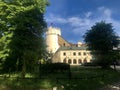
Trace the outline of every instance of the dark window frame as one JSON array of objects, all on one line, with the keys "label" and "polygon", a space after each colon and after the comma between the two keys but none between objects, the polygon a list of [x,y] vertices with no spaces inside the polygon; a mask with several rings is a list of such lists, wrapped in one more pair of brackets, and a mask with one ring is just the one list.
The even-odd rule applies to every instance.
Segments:
[{"label": "dark window frame", "polygon": [[73,52],[73,55],[76,56],[76,52]]},{"label": "dark window frame", "polygon": [[77,64],[77,60],[75,59],[73,59],[73,64]]},{"label": "dark window frame", "polygon": [[65,53],[64,51],[63,56],[66,56],[66,52]]}]

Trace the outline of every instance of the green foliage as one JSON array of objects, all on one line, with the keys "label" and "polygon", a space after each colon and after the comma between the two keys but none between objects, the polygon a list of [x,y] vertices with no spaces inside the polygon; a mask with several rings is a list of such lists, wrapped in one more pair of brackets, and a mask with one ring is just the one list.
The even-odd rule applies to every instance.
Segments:
[{"label": "green foliage", "polygon": [[[48,89],[52,89],[53,87],[57,87],[58,90],[98,90],[104,86],[114,84],[112,83],[119,82],[120,78],[120,72],[116,72],[116,71],[109,69],[111,70],[105,70],[98,68],[89,68],[77,66],[77,67],[75,66],[73,67],[71,67],[72,78],[75,78],[73,79],[68,79],[68,76],[65,75],[61,73],[60,75],[60,73],[48,74],[41,79],[35,78],[24,78],[26,79],[20,78],[4,78],[0,77],[0,89],[10,90],[8,89],[15,90],[37,90]],[[104,78],[103,76],[104,74]],[[91,78],[92,77],[94,78]],[[60,79],[57,79],[58,78]],[[78,78],[80,79],[77,79]]]},{"label": "green foliage", "polygon": [[42,36],[45,30],[44,28],[46,27],[46,23],[44,19],[44,14],[47,3],[48,4],[47,0],[1,0],[0,5],[0,28],[0,38],[0,61],[2,69],[6,72],[10,70],[16,70],[16,69],[21,71],[22,70],[28,71],[35,68],[34,67],[34,66],[40,58],[42,58],[45,51],[45,47],[44,40]]},{"label": "green foliage", "polygon": [[113,49],[113,45],[114,46],[116,47],[118,44],[118,40],[117,39],[118,37],[114,31],[113,27],[112,29],[112,24],[110,23],[106,23],[102,21],[98,23],[92,27],[91,28],[91,29],[86,32],[85,37],[85,42],[89,45],[90,49],[94,50],[98,50],[102,51],[100,50],[104,51],[108,51]]},{"label": "green foliage", "polygon": [[91,28],[91,29],[86,32],[84,37],[85,39],[85,41],[89,47],[89,49],[93,51],[95,53],[94,56],[98,61],[100,64],[101,62],[101,65],[105,66],[109,66],[109,64],[115,59],[111,58],[116,54],[114,53],[113,52],[113,47],[117,47],[118,43],[117,37],[118,39],[118,37],[114,31],[114,30],[111,23],[106,23],[102,21],[98,23],[97,23],[92,27]]},{"label": "green foliage", "polygon": [[40,68],[44,74],[44,72],[47,73],[53,72],[64,71],[69,71],[70,69],[70,65],[65,63],[50,63],[46,64],[42,64],[40,67]]}]

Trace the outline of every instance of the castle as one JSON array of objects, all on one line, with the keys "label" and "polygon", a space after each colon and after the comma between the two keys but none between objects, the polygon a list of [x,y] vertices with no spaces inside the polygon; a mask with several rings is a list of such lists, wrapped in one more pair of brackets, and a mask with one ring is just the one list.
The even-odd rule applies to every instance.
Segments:
[{"label": "castle", "polygon": [[63,63],[67,63],[71,65],[80,65],[87,62],[90,62],[92,59],[91,51],[87,50],[87,46],[84,44],[80,42],[77,43],[79,44],[73,44],[65,40],[61,35],[61,30],[58,28],[52,27],[52,26],[48,28],[46,32],[46,41],[47,49],[48,53],[52,53],[53,54],[52,59],[52,63],[62,62]]}]

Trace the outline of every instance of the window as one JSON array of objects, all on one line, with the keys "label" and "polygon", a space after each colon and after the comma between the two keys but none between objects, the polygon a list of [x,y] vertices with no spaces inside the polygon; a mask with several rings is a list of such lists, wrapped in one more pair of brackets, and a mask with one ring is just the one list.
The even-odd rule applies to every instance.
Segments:
[{"label": "window", "polygon": [[82,53],[85,55],[86,55],[86,52]]},{"label": "window", "polygon": [[78,52],[79,57],[81,54],[81,52]]},{"label": "window", "polygon": [[84,59],[84,63],[87,63],[87,61],[88,60]]},{"label": "window", "polygon": [[90,52],[86,52],[87,55],[90,55]]},{"label": "window", "polygon": [[75,58],[73,61],[73,64],[76,64],[77,63]]},{"label": "window", "polygon": [[63,55],[66,56],[66,53],[64,51]]},{"label": "window", "polygon": [[63,63],[66,63],[66,57],[63,61]]},{"label": "window", "polygon": [[69,58],[68,63],[71,64],[71,59],[70,60]]},{"label": "window", "polygon": [[94,60],[90,59],[90,63],[91,62]]},{"label": "window", "polygon": [[81,58],[80,60],[79,58],[78,63],[81,64],[82,62]]},{"label": "window", "polygon": [[75,56],[76,54],[74,51],[73,55]]}]

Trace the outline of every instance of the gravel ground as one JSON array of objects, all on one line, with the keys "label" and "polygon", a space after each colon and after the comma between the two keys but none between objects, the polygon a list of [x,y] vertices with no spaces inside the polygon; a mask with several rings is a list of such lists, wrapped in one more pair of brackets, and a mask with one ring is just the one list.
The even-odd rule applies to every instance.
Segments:
[{"label": "gravel ground", "polygon": [[[108,85],[98,90],[120,90],[120,82],[119,82],[117,83],[116,83],[112,85]],[[120,72],[120,66],[116,66],[117,71]],[[111,66],[112,68],[114,67],[112,66]]]},{"label": "gravel ground", "polygon": [[120,82],[117,82],[119,83],[115,83],[114,85],[108,85],[98,90],[120,90]]}]

